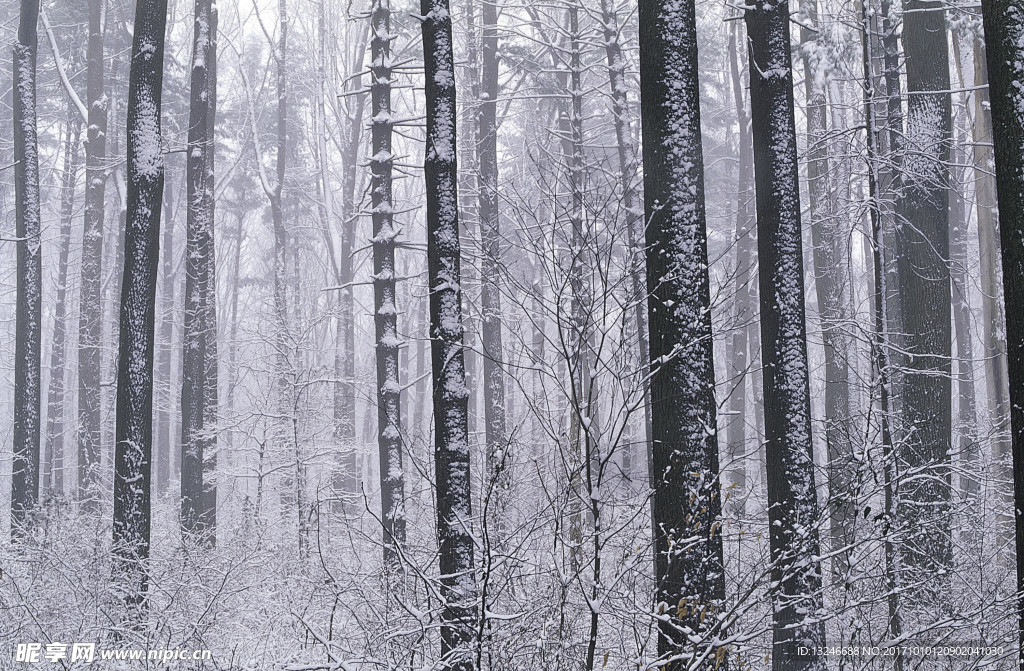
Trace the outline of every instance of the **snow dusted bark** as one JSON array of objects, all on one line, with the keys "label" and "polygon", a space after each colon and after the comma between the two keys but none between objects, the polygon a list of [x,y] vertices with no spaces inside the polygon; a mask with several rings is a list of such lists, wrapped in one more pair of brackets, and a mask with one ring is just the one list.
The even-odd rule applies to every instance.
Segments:
[{"label": "snow dusted bark", "polygon": [[390,46],[392,39],[389,0],[376,0],[371,15],[371,113],[371,212],[373,228],[373,277],[375,313],[378,425],[378,437],[383,533],[384,565],[397,565],[399,547],[405,542],[403,443],[401,431],[399,365],[399,348],[401,344],[397,329],[395,242],[399,232],[394,225],[392,187],[393,170],[391,88],[392,67]]},{"label": "snow dusted bark", "polygon": [[654,475],[652,505],[655,539],[655,608],[659,621],[658,653],[670,669],[713,668],[726,652],[716,645],[718,612],[725,597],[716,411],[700,114],[695,4],[686,0],[667,2],[641,0],[639,8],[641,88],[649,314]]},{"label": "snow dusted bark", "polygon": [[181,500],[180,521],[183,534],[212,545],[215,539],[216,507],[216,483],[211,481],[216,469],[217,436],[216,432],[218,380],[214,219],[214,180],[216,85],[217,6],[212,0],[196,0],[195,6],[187,164],[187,238],[186,242],[184,312],[181,450]]},{"label": "snow dusted bark", "polygon": [[38,0],[21,0],[19,31],[13,52],[13,116],[17,265],[14,371],[13,453],[11,497],[11,529],[15,539],[24,534],[28,515],[37,502],[39,493],[41,398],[40,380],[42,280],[38,150],[36,120],[36,80]]},{"label": "snow dusted bark", "polygon": [[901,158],[896,248],[902,323],[903,377],[901,389],[903,424],[900,450],[901,471],[916,470],[915,476],[901,483],[896,510],[897,520],[909,530],[901,549],[908,576],[928,580],[927,593],[937,588],[934,577],[953,560],[950,524],[950,445],[952,428],[951,331],[951,297],[949,268],[948,163],[950,157],[951,121],[950,84],[945,16],[941,4],[934,0],[905,0],[902,37],[907,75],[906,151]]},{"label": "snow dusted bark", "polygon": [[1018,668],[1024,669],[1024,308],[1024,174],[1024,8],[1015,0],[983,0],[982,5],[989,80],[999,214],[999,226],[1002,249],[1003,284],[1006,309],[1006,337],[1008,346],[1011,436],[1012,446],[1016,543],[1017,607],[1020,631]]},{"label": "snow dusted bark", "polygon": [[175,203],[173,199],[173,180],[168,184],[165,179],[162,237],[161,248],[167,252],[162,254],[161,263],[159,326],[156,342],[156,365],[155,381],[158,405],[155,426],[156,436],[154,444],[157,492],[164,495],[169,487],[177,437],[172,435],[174,423],[172,413],[176,403],[173,375],[173,343],[176,320],[175,301],[177,278],[174,249],[175,217]]},{"label": "snow dusted bark", "polygon": [[87,95],[88,121],[86,146],[86,177],[84,227],[81,257],[78,360],[78,497],[84,510],[96,511],[99,503],[101,424],[101,389],[100,385],[102,320],[102,265],[106,170],[106,138],[108,101],[104,88],[104,34],[105,0],[89,0],[89,34],[87,50]]},{"label": "snow dusted bark", "polygon": [[164,172],[161,144],[160,119],[167,0],[139,0],[136,8],[127,112],[127,216],[120,316],[115,439],[113,536],[115,557],[115,573],[131,618],[138,617],[131,612],[144,604],[149,576],[145,564],[149,557],[151,508],[151,462],[155,296],[159,263],[159,232]]},{"label": "snow dusted bark", "polygon": [[496,0],[481,0],[480,78],[478,107],[476,115],[476,145],[478,169],[477,191],[481,246],[481,342],[483,358],[483,379],[487,482],[490,491],[488,507],[494,533],[500,543],[502,532],[502,513],[511,479],[511,465],[506,427],[506,414],[501,313],[499,284],[501,253],[499,218],[497,143],[497,99],[499,92],[499,69]]},{"label": "snow dusted bark", "polygon": [[456,150],[456,93],[451,18],[447,0],[421,0],[421,21],[424,56],[426,111],[425,181],[426,185],[428,281],[430,301],[436,487],[437,497],[437,530],[442,606],[441,644],[442,668],[448,671],[469,671],[477,666],[477,596],[472,528],[471,487],[467,408],[469,392],[465,385],[461,299],[461,269],[458,210]]},{"label": "snow dusted bark", "polygon": [[44,459],[42,485],[51,488],[55,496],[62,497],[64,489],[65,428],[65,378],[67,355],[67,308],[68,262],[70,252],[75,193],[80,157],[79,147],[81,123],[72,107],[69,112],[61,187],[60,234],[60,253],[58,269],[57,290],[49,368],[50,372],[47,401],[46,458]]},{"label": "snow dusted bark", "polygon": [[816,0],[801,0],[800,9],[804,23],[800,28],[801,52],[804,70],[804,88],[807,104],[807,175],[808,213],[812,236],[815,285],[825,358],[825,435],[828,460],[829,512],[834,573],[844,574],[848,569],[849,547],[853,541],[854,505],[850,484],[852,451],[850,419],[849,357],[852,352],[852,341],[845,332],[850,311],[847,238],[849,233],[843,226],[845,219],[836,211],[835,196],[836,185],[832,182],[829,155],[826,90],[828,72],[822,72],[823,63],[813,26],[818,24]]},{"label": "snow dusted bark", "polygon": [[[821,578],[817,527],[817,506],[811,434],[800,210],[788,2],[757,1],[745,14],[748,39],[751,110],[754,157],[759,260],[764,407],[772,578],[779,586],[773,595],[774,616],[772,662],[775,671],[824,670],[824,661],[812,649],[824,644],[824,626],[815,618],[821,606]],[[812,653],[798,656],[796,646],[811,646]]]}]

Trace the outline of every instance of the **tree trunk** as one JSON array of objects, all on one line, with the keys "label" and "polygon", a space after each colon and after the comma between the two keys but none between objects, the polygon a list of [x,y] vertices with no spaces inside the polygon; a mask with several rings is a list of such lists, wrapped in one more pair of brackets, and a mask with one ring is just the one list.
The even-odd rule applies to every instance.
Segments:
[{"label": "tree trunk", "polygon": [[17,272],[14,369],[13,452],[11,502],[11,530],[15,540],[27,533],[28,515],[37,502],[39,494],[41,391],[40,360],[41,353],[42,261],[38,151],[36,119],[36,80],[38,0],[22,0],[18,33],[13,52],[13,124],[15,171],[15,199],[17,250]]},{"label": "tree trunk", "polygon": [[899,453],[902,471],[917,470],[915,477],[902,483],[896,513],[900,526],[909,529],[903,545],[904,566],[910,574],[931,583],[925,590],[937,598],[934,576],[952,562],[949,514],[950,498],[950,446],[952,426],[951,333],[951,302],[949,266],[948,163],[950,157],[951,117],[947,38],[943,8],[936,0],[904,0],[903,39],[908,86],[906,151],[900,161],[900,192],[896,246],[905,362],[902,384],[903,438]]},{"label": "tree trunk", "polygon": [[[834,190],[830,171],[826,92],[824,86],[824,75],[816,71],[816,63],[810,48],[801,49],[804,69],[804,87],[807,104],[807,145],[806,156],[810,226],[812,234],[814,274],[825,359],[825,432],[828,463],[830,529],[833,573],[841,575],[848,571],[856,504],[851,498],[850,484],[852,449],[850,422],[849,358],[853,342],[844,331],[849,314],[850,299],[849,294],[847,231],[842,229],[843,220],[832,201]],[[802,0],[800,9],[805,23],[800,30],[801,44],[812,45],[818,40],[810,27],[818,23],[816,0]]]},{"label": "tree trunk", "polygon": [[492,534],[500,544],[502,533],[502,514],[511,481],[511,465],[506,432],[506,413],[501,312],[499,283],[501,254],[499,215],[497,143],[497,107],[499,67],[497,26],[498,16],[496,0],[481,0],[480,80],[478,106],[476,117],[477,181],[478,213],[481,238],[481,298],[484,412],[487,476],[485,486],[489,494],[488,510]]},{"label": "tree trunk", "polygon": [[187,164],[187,232],[185,264],[184,326],[182,355],[181,500],[180,520],[183,537],[212,546],[215,541],[216,511],[216,489],[211,477],[216,471],[218,378],[214,220],[215,211],[214,184],[216,86],[217,8],[213,0],[196,0],[194,26]]},{"label": "tree trunk", "polygon": [[[1024,10],[1016,0],[983,0],[982,4],[990,93],[998,201],[1006,323],[1006,341],[1008,345],[1009,398],[1013,468],[1016,547],[1017,603],[1020,636],[1018,648],[1024,651],[1024,312],[1021,308],[1024,304],[1024,115],[1024,93],[1019,86],[1024,79]],[[1018,668],[1024,668],[1024,653],[1018,661]]]},{"label": "tree trunk", "polygon": [[72,108],[69,115],[61,188],[60,239],[60,253],[57,286],[57,292],[49,369],[50,375],[47,399],[47,458],[44,464],[44,485],[52,487],[54,497],[62,497],[64,492],[65,426],[65,380],[67,353],[67,306],[68,262],[70,251],[76,183],[78,177],[79,149],[81,122]]},{"label": "tree trunk", "polygon": [[[816,527],[817,507],[811,434],[809,384],[807,361],[803,263],[788,2],[756,0],[754,8],[746,11],[757,216],[763,385],[772,578],[780,587],[773,597],[774,620],[772,662],[775,671],[824,670],[825,662],[813,649],[824,644],[824,624],[806,614],[817,612],[821,605],[820,551]],[[798,656],[797,646],[810,646],[812,653]]]},{"label": "tree trunk", "polygon": [[149,579],[145,565],[149,555],[150,536],[152,419],[155,296],[159,263],[159,233],[164,175],[160,126],[165,29],[167,14],[167,0],[139,0],[135,16],[127,115],[127,220],[121,302],[115,447],[113,536],[116,574],[122,588],[130,626],[140,628],[145,625],[139,612],[145,601]]},{"label": "tree trunk", "polygon": [[161,274],[159,328],[156,348],[156,382],[158,389],[158,403],[156,425],[157,436],[154,447],[155,455],[157,493],[164,494],[169,486],[176,438],[173,434],[173,413],[176,406],[173,377],[173,342],[176,319],[175,302],[177,272],[175,268],[174,241],[175,218],[173,210],[174,204],[170,196],[173,190],[165,178],[164,201],[164,220],[162,234]]},{"label": "tree trunk", "polygon": [[384,558],[385,566],[398,566],[398,548],[405,540],[403,451],[400,408],[399,353],[400,341],[397,328],[395,241],[399,233],[394,227],[392,185],[393,156],[392,152],[391,63],[391,21],[389,0],[376,0],[371,15],[372,28],[371,47],[371,77],[372,146],[370,159],[374,273],[373,277],[375,313],[378,429]]},{"label": "tree trunk", "polygon": [[78,496],[82,509],[95,512],[99,506],[101,438],[101,389],[100,385],[102,321],[102,266],[105,187],[107,176],[106,151],[107,112],[109,100],[105,94],[104,24],[105,0],[89,0],[89,37],[87,51],[87,92],[88,122],[86,146],[86,181],[84,227],[81,257],[78,360]]},{"label": "tree trunk", "polygon": [[658,656],[671,660],[668,669],[711,668],[726,652],[709,646],[720,621],[714,616],[725,599],[716,408],[700,114],[695,7],[691,4],[681,11],[671,10],[652,0],[643,0],[639,7],[642,120],[649,311],[654,476],[652,506],[655,536],[656,612],[667,617],[659,621]]},{"label": "tree trunk", "polygon": [[437,499],[437,532],[443,603],[441,617],[441,668],[447,671],[470,671],[477,667],[477,600],[472,523],[467,407],[469,392],[465,385],[461,296],[461,268],[458,211],[456,151],[456,96],[451,21],[447,0],[421,0],[422,36],[424,55],[426,110],[425,180],[427,201],[426,216],[435,428],[435,468]]}]

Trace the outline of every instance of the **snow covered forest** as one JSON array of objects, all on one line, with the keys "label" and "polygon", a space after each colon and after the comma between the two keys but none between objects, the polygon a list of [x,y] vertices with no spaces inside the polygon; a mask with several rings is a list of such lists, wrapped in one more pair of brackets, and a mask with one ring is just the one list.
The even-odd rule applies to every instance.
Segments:
[{"label": "snow covered forest", "polygon": [[[1024,669],[1024,1],[1003,0],[223,0],[0,0],[0,124],[0,521],[0,668],[400,671]],[[30,642],[48,651],[62,642],[114,648],[210,650],[209,660],[95,662],[24,655]]]}]

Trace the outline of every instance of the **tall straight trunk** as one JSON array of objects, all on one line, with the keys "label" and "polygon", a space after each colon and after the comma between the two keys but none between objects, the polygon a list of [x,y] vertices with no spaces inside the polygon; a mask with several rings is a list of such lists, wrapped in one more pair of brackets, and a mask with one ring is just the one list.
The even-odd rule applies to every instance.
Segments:
[{"label": "tall straight trunk", "polygon": [[[989,80],[984,41],[975,34],[973,48],[974,75],[973,114],[972,128],[975,196],[979,242],[979,263],[981,274],[982,320],[982,343],[988,405],[989,424],[994,428],[992,457],[1001,478],[1007,481],[1012,479],[1012,462],[1009,426],[1010,409],[1008,397],[1007,348],[1006,337],[1002,327],[1005,321],[1004,306],[999,299],[1002,287],[999,257],[1000,253],[996,201],[996,183],[994,175],[993,126],[988,85]],[[999,514],[1004,521],[1000,530],[1007,540],[1012,528],[1012,522],[1007,514]]]},{"label": "tall straight trunk", "polygon": [[173,446],[176,440],[173,434],[174,385],[173,380],[173,341],[175,325],[175,289],[177,273],[175,269],[174,240],[175,219],[174,206],[171,196],[173,189],[165,181],[164,198],[164,220],[161,246],[164,251],[161,262],[159,331],[157,336],[155,380],[158,388],[158,403],[156,423],[157,436],[154,444],[156,472],[156,485],[158,493],[165,494],[170,483],[174,450]]},{"label": "tall straight trunk", "polygon": [[[952,425],[951,334],[951,297],[949,267],[948,163],[950,156],[951,125],[950,82],[944,9],[937,0],[904,0],[903,37],[908,93],[907,99],[906,148],[900,163],[900,194],[896,248],[905,359],[902,386],[903,438],[899,452],[902,471],[919,469],[915,477],[903,482],[895,515],[908,532],[902,547],[906,569],[921,578],[934,576],[952,562],[949,511],[951,493],[949,461]],[[934,591],[933,579],[925,590]]]},{"label": "tall straight trunk", "polygon": [[735,486],[731,493],[735,500],[732,506],[741,517],[744,513],[747,494],[746,437],[747,415],[746,390],[749,371],[753,361],[747,324],[755,315],[754,272],[755,268],[754,199],[753,153],[750,136],[750,121],[745,104],[739,62],[738,23],[733,21],[729,39],[730,66],[733,100],[738,119],[739,133],[739,160],[737,182],[735,295],[734,299],[735,329],[729,342],[727,356],[729,381],[733,386],[729,398],[726,440],[730,482],[727,487]]},{"label": "tall straight trunk", "polygon": [[53,495],[62,498],[64,489],[65,429],[65,382],[67,351],[67,304],[68,262],[70,251],[75,194],[80,158],[79,148],[81,124],[73,108],[69,112],[61,187],[60,236],[60,253],[58,270],[57,291],[49,369],[50,375],[47,402],[46,459],[44,463],[44,486],[52,487]]},{"label": "tall straight trunk", "polygon": [[[773,583],[779,584],[773,596],[773,636],[772,663],[775,671],[822,670],[826,664],[815,648],[824,644],[824,625],[812,615],[821,608],[820,551],[816,524],[817,508],[811,430],[803,272],[803,260],[788,2],[756,1],[753,9],[746,10],[757,218],[767,482]],[[798,656],[797,646],[810,646],[812,653]]]},{"label": "tall straight trunk", "polygon": [[216,517],[216,489],[211,477],[216,471],[218,378],[214,220],[215,211],[214,180],[216,93],[217,8],[214,0],[196,0],[195,7],[187,163],[187,232],[185,264],[184,327],[182,357],[181,498],[180,521],[183,535],[210,545],[214,544]]},{"label": "tall straight trunk", "polygon": [[[645,453],[650,450],[652,435],[649,378],[650,369],[648,355],[649,348],[647,328],[645,280],[644,275],[644,253],[637,247],[638,237],[637,227],[642,215],[635,179],[637,168],[636,151],[629,123],[626,78],[626,64],[622,54],[620,29],[618,16],[612,0],[601,0],[601,16],[614,124],[622,205],[625,215],[624,223],[629,257],[630,279],[629,289],[637,338],[643,398],[643,443]],[[627,468],[626,477],[631,480],[633,475]],[[627,450],[627,455],[632,457],[632,445]]]},{"label": "tall straight trunk", "polygon": [[[980,483],[976,474],[979,466],[976,413],[976,398],[973,374],[972,318],[969,297],[969,279],[967,270],[970,262],[970,254],[966,236],[968,224],[967,206],[959,190],[965,183],[965,171],[955,167],[956,176],[950,187],[950,239],[953,323],[955,328],[956,356],[956,378],[957,384],[959,437],[957,450],[959,463],[961,492],[969,501],[965,511],[968,517],[980,512],[977,499]],[[981,522],[981,517],[975,517],[961,529],[961,540],[972,538],[976,541],[979,537],[974,535]],[[966,164],[967,156],[958,145],[953,151],[954,165]],[[958,142],[966,139],[958,136]],[[954,32],[953,40],[958,39]]]},{"label": "tall straight trunk", "polygon": [[853,342],[844,331],[850,308],[847,240],[848,232],[842,228],[843,217],[836,211],[830,169],[826,93],[822,76],[817,72],[812,50],[818,39],[810,26],[818,23],[816,0],[801,0],[804,23],[800,30],[804,71],[804,88],[807,104],[807,187],[816,293],[825,355],[825,434],[828,463],[830,536],[834,573],[843,574],[848,570],[855,514],[850,483],[852,451],[850,419],[849,358]]},{"label": "tall straight trunk", "polygon": [[36,80],[38,0],[21,0],[19,31],[13,52],[13,99],[17,268],[14,370],[13,453],[11,501],[11,529],[15,539],[24,534],[28,515],[37,502],[39,494],[41,393],[40,357],[41,353],[42,261],[38,152],[36,120]]},{"label": "tall straight trunk", "polygon": [[476,117],[477,183],[478,212],[481,240],[481,343],[483,358],[483,385],[487,480],[486,486],[490,489],[489,515],[494,532],[500,541],[502,529],[502,511],[511,480],[506,429],[506,414],[501,311],[499,282],[501,254],[499,219],[497,140],[497,99],[499,92],[499,67],[497,26],[498,14],[496,0],[481,0],[480,79],[478,105]]},{"label": "tall straight trunk", "polygon": [[[874,329],[872,342],[875,371],[878,386],[880,435],[883,450],[884,506],[884,571],[888,612],[886,632],[890,640],[898,640],[902,633],[899,605],[898,576],[896,569],[896,553],[891,533],[893,502],[893,447],[890,421],[891,369],[887,307],[888,296],[880,197],[879,190],[879,138],[884,134],[877,121],[876,80],[872,65],[873,30],[871,9],[868,0],[863,0],[860,5],[862,26],[862,55],[868,179],[869,211],[872,245]],[[892,661],[894,671],[904,671],[902,652],[898,647]]]},{"label": "tall straight trunk", "polygon": [[712,646],[719,620],[713,616],[725,598],[718,449],[716,409],[700,115],[696,19],[693,3],[674,11],[653,0],[642,0],[639,6],[642,120],[649,311],[654,477],[652,504],[655,539],[655,610],[660,614],[658,652],[670,669],[713,668],[726,651]]},{"label": "tall straight trunk", "polygon": [[405,541],[403,453],[400,408],[399,353],[400,341],[397,328],[395,242],[399,232],[394,226],[392,179],[393,169],[391,87],[392,67],[390,46],[391,36],[390,0],[376,0],[372,11],[371,70],[371,205],[373,232],[374,293],[375,313],[378,429],[384,558],[385,566],[398,563],[398,549]]},{"label": "tall straight trunk", "polygon": [[[145,602],[148,580],[146,561],[149,556],[150,537],[152,420],[155,296],[159,263],[159,233],[164,173],[160,126],[164,46],[167,11],[167,0],[139,0],[135,16],[127,115],[127,226],[125,232],[125,263],[122,283],[115,440],[113,534],[116,572],[121,582],[129,619],[141,617],[134,611]],[[135,619],[130,626],[143,627],[143,621]]]},{"label": "tall straight trunk", "polygon": [[103,229],[107,172],[106,141],[108,98],[105,94],[104,25],[106,0],[89,0],[89,34],[87,50],[87,96],[88,118],[86,146],[86,177],[84,225],[81,257],[78,362],[78,498],[84,510],[97,511],[99,506],[101,430],[101,395],[102,279]]},{"label": "tall straight trunk", "polygon": [[[1024,10],[1016,0],[982,0],[990,95],[998,203],[1006,322],[1006,340],[1008,347],[1009,399],[1013,469],[1016,546],[1017,609],[1020,632],[1018,650],[1024,651],[1024,309],[1024,167],[1024,92],[1019,85],[1024,79]],[[1024,669],[1024,652],[1020,652],[1017,668]]]},{"label": "tall straight trunk", "polygon": [[468,390],[465,385],[461,296],[461,257],[459,233],[456,152],[456,91],[451,19],[447,0],[421,0],[426,107],[426,135],[425,162],[427,250],[430,305],[437,514],[437,534],[443,603],[441,615],[441,657],[444,671],[470,671],[478,667],[477,604],[472,517],[470,461],[468,434]]}]

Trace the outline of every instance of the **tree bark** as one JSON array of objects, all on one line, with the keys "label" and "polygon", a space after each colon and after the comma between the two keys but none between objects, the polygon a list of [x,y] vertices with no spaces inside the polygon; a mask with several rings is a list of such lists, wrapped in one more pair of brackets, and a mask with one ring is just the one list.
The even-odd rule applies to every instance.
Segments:
[{"label": "tree bark", "polygon": [[696,16],[692,2],[674,10],[652,0],[639,3],[641,90],[649,312],[654,477],[652,503],[656,581],[655,607],[660,616],[658,652],[671,669],[714,668],[726,651],[713,645],[720,620],[714,616],[725,598],[716,407],[700,115]]},{"label": "tree bark", "polygon": [[[1024,227],[1024,92],[1019,85],[1024,79],[1024,10],[1016,0],[983,0],[982,4],[989,79],[1000,234],[1006,321],[1006,339],[1008,347],[1009,398],[1013,468],[1016,545],[1017,609],[1020,635],[1018,649],[1024,651],[1024,309]],[[1018,658],[1018,669],[1024,669],[1024,652]]]},{"label": "tree bark", "polygon": [[475,668],[476,648],[477,594],[472,529],[471,483],[467,409],[469,392],[465,385],[461,296],[461,268],[458,212],[456,149],[456,91],[451,19],[447,0],[421,0],[421,21],[424,58],[426,107],[426,140],[424,168],[427,200],[427,249],[430,304],[437,511],[437,530],[442,606],[441,643],[442,669],[449,671],[470,671]]},{"label": "tree bark", "polygon": [[373,227],[373,277],[375,313],[378,429],[384,558],[385,566],[397,567],[399,548],[405,540],[403,442],[401,430],[399,338],[397,324],[395,246],[399,231],[394,227],[392,179],[393,169],[391,87],[392,69],[390,45],[392,41],[390,0],[376,0],[371,15],[372,28],[371,47],[371,126],[372,144],[370,161],[371,173],[371,215]]},{"label": "tree bark", "polygon": [[898,452],[902,471],[915,470],[915,476],[902,483],[896,513],[900,526],[909,530],[902,547],[905,570],[930,584],[923,589],[937,599],[936,580],[927,578],[952,564],[952,548],[949,511],[951,501],[950,446],[952,428],[951,329],[951,296],[949,267],[948,163],[950,156],[951,125],[950,82],[944,10],[937,0],[904,0],[903,39],[908,88],[906,149],[900,160],[900,189],[896,246],[903,338],[904,372],[901,390],[904,435]]},{"label": "tree bark", "polygon": [[187,164],[187,231],[185,265],[184,325],[182,359],[181,496],[180,522],[183,536],[212,547],[215,541],[216,517],[216,491],[214,478],[216,469],[218,376],[214,221],[215,211],[214,190],[217,30],[217,8],[214,0],[196,0],[195,8]]},{"label": "tree bark", "polygon": [[39,495],[41,394],[40,364],[42,323],[42,262],[36,96],[37,28],[40,0],[21,0],[18,35],[13,52],[13,117],[17,262],[14,375],[13,452],[11,496],[11,529],[15,541],[27,533],[28,516],[37,503]]},{"label": "tree bark", "polygon": [[[773,637],[772,664],[775,671],[818,670],[826,666],[814,648],[824,644],[824,625],[813,616],[821,607],[820,549],[816,527],[817,509],[810,416],[809,378],[807,364],[802,245],[788,2],[756,1],[753,9],[746,10],[758,237],[759,279],[767,480],[773,581],[780,585],[773,595]],[[797,655],[799,645],[811,647],[811,654]]]},{"label": "tree bark", "polygon": [[149,579],[146,564],[149,556],[151,516],[151,462],[155,296],[159,263],[159,233],[164,173],[160,126],[165,31],[167,12],[167,0],[139,0],[135,16],[127,115],[127,221],[121,298],[115,447],[113,536],[116,574],[122,588],[130,627],[143,627],[140,611],[145,602]]},{"label": "tree bark", "polygon": [[86,176],[85,207],[80,284],[78,363],[78,497],[82,509],[95,512],[99,506],[101,435],[101,393],[102,281],[103,231],[107,172],[106,143],[108,99],[105,93],[104,24],[105,0],[89,0],[89,35],[87,51],[87,93],[88,121],[86,145]]}]

